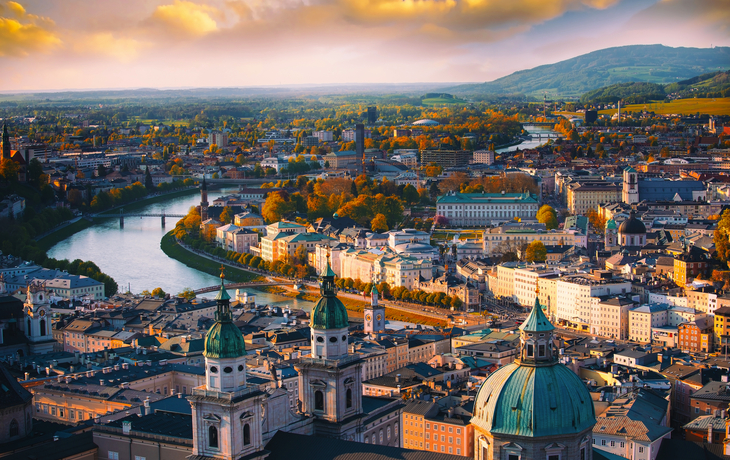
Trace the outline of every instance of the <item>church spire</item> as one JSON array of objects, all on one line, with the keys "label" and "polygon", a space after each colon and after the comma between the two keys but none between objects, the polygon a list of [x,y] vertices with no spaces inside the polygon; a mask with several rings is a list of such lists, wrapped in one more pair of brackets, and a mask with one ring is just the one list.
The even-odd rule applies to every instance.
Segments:
[{"label": "church spire", "polygon": [[216,321],[221,322],[232,322],[232,314],[230,308],[230,297],[224,285],[225,274],[224,273],[225,267],[221,265],[221,275],[220,273],[221,285],[215,299],[217,303]]},{"label": "church spire", "polygon": [[8,130],[7,123],[3,123],[2,146],[2,157],[9,159],[11,158],[11,149]]},{"label": "church spire", "polygon": [[540,303],[539,298],[539,286],[536,290],[536,297],[534,306],[527,318],[520,327],[520,337],[521,341],[520,356],[520,364],[549,365],[556,363],[556,357],[553,348],[553,332],[555,328],[546,316]]}]

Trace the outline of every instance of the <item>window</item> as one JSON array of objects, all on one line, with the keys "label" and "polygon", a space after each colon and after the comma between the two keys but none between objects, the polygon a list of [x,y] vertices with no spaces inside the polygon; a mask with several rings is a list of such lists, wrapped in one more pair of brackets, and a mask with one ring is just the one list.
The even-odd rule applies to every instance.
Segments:
[{"label": "window", "polygon": [[135,460],[146,460],[146,457],[142,456],[139,456],[135,455]]},{"label": "window", "polygon": [[389,425],[387,428],[387,439],[390,440],[391,436],[391,428]]},{"label": "window", "polygon": [[560,456],[558,455],[549,455],[548,458],[548,460],[560,460]]},{"label": "window", "polygon": [[610,445],[611,447],[615,447],[615,441],[610,441]]},{"label": "window", "polygon": [[209,426],[208,433],[208,446],[211,448],[215,448],[217,449],[219,444],[218,441],[218,431],[216,427],[214,426]]},{"label": "window", "polygon": [[243,445],[247,445],[251,444],[250,433],[250,426],[247,422],[243,427]]},{"label": "window", "polygon": [[10,437],[14,437],[19,435],[19,425],[16,419],[13,419],[10,424],[9,431],[9,435]]},{"label": "window", "polygon": [[508,460],[520,460],[519,455],[511,454],[508,455]]},{"label": "window", "polygon": [[382,444],[383,442],[383,432],[382,428],[379,432],[379,443]]},{"label": "window", "polygon": [[534,346],[531,344],[527,344],[527,355],[528,357],[532,357],[534,354]]},{"label": "window", "polygon": [[625,442],[620,442],[619,446],[622,448],[626,447],[625,446]]},{"label": "window", "polygon": [[601,445],[604,446],[606,445],[606,440],[604,439],[605,440],[601,440]]},{"label": "window", "polygon": [[119,460],[119,453],[114,451],[108,451],[108,456],[107,456],[109,460]]},{"label": "window", "polygon": [[580,451],[580,460],[586,460],[586,448],[584,447],[582,447]]},{"label": "window", "polygon": [[314,409],[317,410],[324,410],[324,396],[322,391],[321,390],[317,390],[314,395],[315,399]]},{"label": "window", "polygon": [[639,447],[638,449],[639,453],[643,453],[644,451],[644,447]]},{"label": "window", "polygon": [[365,436],[365,439],[364,441],[367,445],[369,442],[369,436]]},{"label": "window", "polygon": [[453,433],[453,427],[449,427],[448,431],[450,432],[448,433]]},{"label": "window", "polygon": [[346,391],[346,406],[347,408],[351,408],[353,404],[352,397],[352,389],[350,388],[349,387]]}]

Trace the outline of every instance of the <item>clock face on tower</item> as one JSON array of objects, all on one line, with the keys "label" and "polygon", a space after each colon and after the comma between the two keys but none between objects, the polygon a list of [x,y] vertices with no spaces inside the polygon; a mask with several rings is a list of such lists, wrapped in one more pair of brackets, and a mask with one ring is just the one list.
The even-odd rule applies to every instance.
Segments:
[{"label": "clock face on tower", "polygon": [[371,321],[372,319],[372,317],[369,313],[367,316],[366,314],[366,319],[367,321]]},{"label": "clock face on tower", "polygon": [[39,313],[41,317],[44,317],[46,314],[45,310],[40,310],[40,313]]},{"label": "clock face on tower", "polygon": [[379,313],[376,318],[378,322],[379,321],[383,318],[382,317]]}]

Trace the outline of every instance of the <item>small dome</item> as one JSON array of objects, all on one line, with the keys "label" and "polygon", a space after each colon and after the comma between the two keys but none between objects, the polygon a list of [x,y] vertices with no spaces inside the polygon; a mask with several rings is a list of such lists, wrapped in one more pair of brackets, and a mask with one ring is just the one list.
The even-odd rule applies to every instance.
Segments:
[{"label": "small dome", "polygon": [[438,126],[439,122],[429,119],[423,119],[413,122],[414,127],[415,126]]},{"label": "small dome", "polygon": [[636,212],[632,211],[629,218],[622,222],[618,229],[619,233],[626,234],[646,234],[646,228],[642,221],[635,217],[635,213]]},{"label": "small dome", "polygon": [[482,384],[476,397],[474,416],[470,421],[489,433],[498,434],[531,437],[559,436],[578,433],[588,430],[596,423],[594,407],[590,394],[580,378],[563,364],[548,366],[526,366],[513,363],[501,368],[495,372]]},{"label": "small dome", "polygon": [[315,329],[338,329],[349,327],[348,314],[346,308],[342,302],[336,297],[325,296],[320,298],[312,311],[310,326]]},{"label": "small dome", "polygon": [[241,332],[232,322],[216,322],[209,330],[206,335],[204,354],[205,358],[215,358],[220,359],[231,358],[235,358],[246,355],[245,341]]}]

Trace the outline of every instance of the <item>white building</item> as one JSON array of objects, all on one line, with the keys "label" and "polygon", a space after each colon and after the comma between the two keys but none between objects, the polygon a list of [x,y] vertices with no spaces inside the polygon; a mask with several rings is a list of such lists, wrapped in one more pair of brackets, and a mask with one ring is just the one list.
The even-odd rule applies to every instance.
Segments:
[{"label": "white building", "polygon": [[263,159],[260,164],[262,168],[266,169],[267,168],[271,168],[275,169],[278,173],[284,168],[288,167],[288,161],[278,157],[269,157]]},{"label": "white building", "polygon": [[333,141],[333,132],[331,131],[326,131],[322,130],[324,131],[314,131],[312,135],[317,138],[319,142],[328,142]]},{"label": "white building", "polygon": [[485,164],[490,165],[494,163],[495,159],[495,152],[492,150],[478,150],[473,152],[473,163],[480,164]]},{"label": "white building", "polygon": [[522,193],[503,193],[499,194],[489,193],[456,193],[452,192],[437,198],[437,215],[446,217],[451,225],[483,226],[512,220],[516,217],[525,218],[535,218],[539,207],[537,197],[528,192]]},{"label": "white building", "polygon": [[593,297],[631,293],[631,282],[621,279],[603,278],[604,272],[597,272],[590,275],[572,275],[561,278],[556,283],[556,317],[560,323],[588,332],[590,328]]},{"label": "white building", "polygon": [[224,132],[211,132],[208,137],[208,144],[211,145],[215,144],[219,147],[223,148],[228,146],[228,134]]},{"label": "white building", "polygon": [[535,300],[537,296],[538,278],[552,276],[558,274],[560,270],[548,268],[544,265],[533,265],[514,269],[513,273],[514,283],[514,295],[521,306],[531,306],[535,304]]}]

